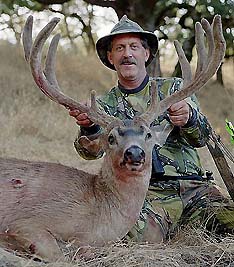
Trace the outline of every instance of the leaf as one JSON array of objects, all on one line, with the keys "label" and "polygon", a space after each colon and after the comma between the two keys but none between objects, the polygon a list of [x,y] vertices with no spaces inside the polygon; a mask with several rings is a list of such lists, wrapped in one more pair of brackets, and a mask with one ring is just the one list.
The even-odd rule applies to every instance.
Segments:
[{"label": "leaf", "polygon": [[224,120],[226,121],[226,129],[229,134],[230,134],[231,138],[231,143],[233,143],[234,145],[234,127],[232,123],[233,122],[228,121],[228,119]]}]

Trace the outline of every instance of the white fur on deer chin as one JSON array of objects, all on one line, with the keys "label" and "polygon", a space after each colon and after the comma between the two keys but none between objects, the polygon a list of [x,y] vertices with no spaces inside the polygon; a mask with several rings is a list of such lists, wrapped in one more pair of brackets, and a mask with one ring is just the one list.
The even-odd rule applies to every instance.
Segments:
[{"label": "white fur on deer chin", "polygon": [[143,168],[143,163],[138,163],[138,165],[126,163],[126,165],[125,165],[129,171],[138,171],[139,172],[143,170],[142,166]]},{"label": "white fur on deer chin", "polygon": [[144,170],[144,167],[143,169],[145,161],[143,160],[140,162],[126,162],[124,159],[124,161],[120,163],[120,165],[122,168],[126,168],[124,167],[128,168],[126,169],[132,172],[140,172]]}]

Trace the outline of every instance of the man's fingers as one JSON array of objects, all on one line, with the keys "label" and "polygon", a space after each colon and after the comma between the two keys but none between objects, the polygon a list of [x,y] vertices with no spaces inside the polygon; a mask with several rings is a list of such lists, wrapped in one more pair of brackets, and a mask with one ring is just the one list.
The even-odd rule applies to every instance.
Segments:
[{"label": "man's fingers", "polygon": [[76,118],[77,120],[81,120],[80,121],[89,119],[87,113],[80,113]]},{"label": "man's fingers", "polygon": [[[189,106],[186,102],[186,105],[183,104],[183,102],[181,106],[179,102],[179,104],[176,108],[180,107],[178,108],[180,109],[175,109],[175,111],[170,111],[169,109],[169,118],[172,124],[176,126],[183,126],[188,122],[189,118]],[[178,104],[177,102],[176,104]]]},{"label": "man's fingers", "polygon": [[86,120],[77,120],[76,123],[81,126],[89,127],[92,123],[93,124],[89,119],[84,119]]},{"label": "man's fingers", "polygon": [[81,112],[78,110],[70,110],[69,113],[70,116],[77,117]]},{"label": "man's fingers", "polygon": [[188,104],[186,101],[182,100],[174,104],[168,109],[170,121],[173,122],[171,123],[177,126],[182,126],[186,124],[189,118],[189,113],[190,109]]},{"label": "man's fingers", "polygon": [[77,123],[78,125],[88,127],[93,124],[92,122],[88,117],[87,113],[81,113],[76,117]]},{"label": "man's fingers", "polygon": [[78,110],[70,110],[69,113],[69,115],[75,118],[78,125],[88,127],[92,125],[93,123],[88,117],[87,113],[83,113]]},{"label": "man's fingers", "polygon": [[187,116],[185,115],[178,115],[180,116],[174,115],[176,116],[172,115],[169,115],[170,120],[174,122],[179,121],[181,121],[187,119]]},{"label": "man's fingers", "polygon": [[79,121],[86,120],[88,119],[88,117],[87,113],[82,113],[78,110],[71,110],[70,112],[69,110],[69,115],[73,116],[74,117]]},{"label": "man's fingers", "polygon": [[180,101],[172,105],[171,106],[168,110],[170,114],[171,113],[172,113],[185,110],[185,111],[188,110],[189,110],[189,106],[187,102],[185,100],[181,100],[183,101]]},{"label": "man's fingers", "polygon": [[169,116],[171,123],[176,126],[184,126],[188,121],[188,116]]},{"label": "man's fingers", "polygon": [[168,111],[172,113],[177,111],[181,109],[183,109],[184,105],[185,104],[181,103],[181,101],[172,105],[171,106],[168,110]]},{"label": "man's fingers", "polygon": [[188,114],[189,110],[187,109],[181,108],[181,109],[174,111],[169,111],[169,115],[172,116],[182,116]]}]

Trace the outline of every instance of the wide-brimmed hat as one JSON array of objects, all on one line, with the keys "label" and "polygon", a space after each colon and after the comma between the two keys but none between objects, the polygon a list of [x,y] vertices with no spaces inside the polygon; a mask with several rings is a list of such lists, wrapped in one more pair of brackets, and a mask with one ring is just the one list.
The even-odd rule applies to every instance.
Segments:
[{"label": "wide-brimmed hat", "polygon": [[136,22],[129,20],[125,14],[115,26],[114,26],[109,35],[107,35],[99,39],[96,44],[96,48],[98,55],[100,59],[103,63],[104,65],[113,70],[115,70],[115,67],[109,61],[107,55],[107,51],[110,44],[112,40],[113,36],[121,34],[130,33],[134,33],[139,34],[142,38],[147,40],[149,47],[150,51],[150,55],[148,60],[146,61],[145,65],[148,66],[151,62],[155,56],[158,48],[158,40],[155,34],[151,32],[147,31],[144,31]]}]

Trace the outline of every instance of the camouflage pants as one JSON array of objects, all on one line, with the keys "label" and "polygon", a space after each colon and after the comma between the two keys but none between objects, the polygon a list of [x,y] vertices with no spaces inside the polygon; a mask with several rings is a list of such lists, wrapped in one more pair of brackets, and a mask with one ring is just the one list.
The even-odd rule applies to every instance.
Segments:
[{"label": "camouflage pants", "polygon": [[128,234],[128,239],[136,241],[163,241],[174,235],[181,226],[190,223],[199,225],[203,224],[207,229],[218,232],[231,231],[234,229],[234,204],[227,199],[223,197],[216,185],[209,181],[183,180],[178,180],[174,181],[170,180],[166,182],[157,182],[151,185],[150,186],[139,218],[135,225]]}]

